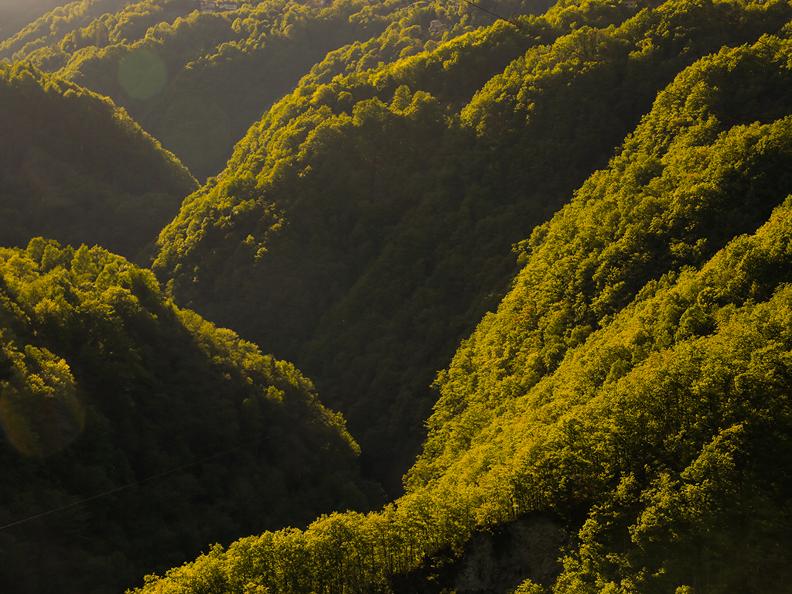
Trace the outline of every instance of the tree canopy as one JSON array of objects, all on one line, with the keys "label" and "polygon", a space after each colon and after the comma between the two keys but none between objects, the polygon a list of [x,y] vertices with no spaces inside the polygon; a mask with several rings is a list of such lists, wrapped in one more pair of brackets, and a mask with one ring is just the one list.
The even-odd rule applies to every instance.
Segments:
[{"label": "tree canopy", "polygon": [[66,4],[69,0],[28,0],[24,2],[19,2],[16,0],[0,0],[0,41],[13,35],[31,21],[60,5]]}]

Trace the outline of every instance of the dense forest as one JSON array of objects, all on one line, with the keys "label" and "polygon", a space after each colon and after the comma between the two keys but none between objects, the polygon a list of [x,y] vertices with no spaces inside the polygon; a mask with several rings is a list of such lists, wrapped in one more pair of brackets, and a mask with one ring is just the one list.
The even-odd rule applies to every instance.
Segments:
[{"label": "dense forest", "polygon": [[224,593],[785,594],[792,582],[792,49],[792,4],[787,0],[105,0],[0,2],[0,462],[0,591],[17,593]]}]

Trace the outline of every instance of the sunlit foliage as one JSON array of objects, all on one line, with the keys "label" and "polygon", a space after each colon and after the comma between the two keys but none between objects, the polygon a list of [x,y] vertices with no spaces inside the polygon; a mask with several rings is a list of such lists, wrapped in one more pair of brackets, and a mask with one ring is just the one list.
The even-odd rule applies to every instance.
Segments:
[{"label": "sunlit foliage", "polygon": [[[549,572],[520,568],[509,588],[521,594],[785,593],[792,582],[792,359],[792,5],[782,0],[563,0],[543,14],[546,4],[503,0],[490,5],[513,18],[495,22],[466,3],[269,0],[202,12],[188,0],[81,0],[47,15],[1,45],[2,54],[58,73],[51,78],[30,65],[2,67],[8,81],[58,102],[75,95],[108,111],[145,155],[192,182],[176,161],[111,105],[61,79],[77,80],[117,99],[205,176],[216,171],[235,137],[263,112],[235,149],[225,170],[190,195],[159,237],[153,275],[100,248],[70,248],[37,238],[24,249],[0,248],[0,459],[10,488],[0,491],[0,577],[6,590],[81,591],[128,585],[153,570],[137,592],[314,594],[454,591],[464,558],[486,537],[541,517],[561,533],[545,553]],[[357,447],[340,416],[319,405],[314,386],[291,365],[261,354],[257,347],[173,304],[171,297],[297,364],[314,378],[325,401],[347,414],[363,448],[365,470],[396,493],[402,469],[404,493],[377,511],[365,512],[377,493],[356,474]],[[14,526],[14,520],[72,504],[97,493],[107,494],[61,514]],[[81,131],[79,108],[59,117]],[[123,166],[112,177],[146,183]]]}]

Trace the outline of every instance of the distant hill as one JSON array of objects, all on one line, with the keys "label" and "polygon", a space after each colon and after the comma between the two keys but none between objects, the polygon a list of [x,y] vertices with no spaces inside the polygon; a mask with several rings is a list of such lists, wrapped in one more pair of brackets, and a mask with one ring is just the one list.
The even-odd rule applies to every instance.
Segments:
[{"label": "distant hill", "polygon": [[262,354],[257,347],[173,304],[163,296],[152,274],[100,248],[71,248],[38,238],[25,249],[0,248],[0,461],[3,468],[0,492],[0,591],[17,593],[120,592],[144,573],[186,560],[215,542],[226,542],[254,530],[304,523],[320,512],[367,506],[366,488],[357,476],[357,446],[347,432],[341,417],[319,405],[312,383],[289,364]]},{"label": "distant hill", "polygon": [[[71,80],[114,99],[202,179],[220,172],[234,145],[270,105],[293,88],[303,74],[330,51],[355,42],[363,42],[393,27],[418,29],[423,39],[418,47],[400,47],[405,54],[422,48],[425,42],[443,39],[493,21],[493,17],[468,5],[433,0],[419,3],[404,0],[389,0],[373,3],[368,0],[335,1],[261,0],[250,2],[199,2],[195,0],[80,0],[46,15],[0,46],[0,58],[30,61],[45,71],[54,71]],[[550,0],[493,0],[487,5],[506,14],[543,11]]]},{"label": "distant hill", "polygon": [[0,109],[5,116],[0,121],[0,246],[24,246],[34,236],[45,235],[70,244],[100,244],[130,257],[142,258],[144,250],[152,244],[160,229],[177,211],[183,197],[195,188],[196,182],[181,163],[110,101],[74,84],[43,73],[30,66],[0,64]]}]

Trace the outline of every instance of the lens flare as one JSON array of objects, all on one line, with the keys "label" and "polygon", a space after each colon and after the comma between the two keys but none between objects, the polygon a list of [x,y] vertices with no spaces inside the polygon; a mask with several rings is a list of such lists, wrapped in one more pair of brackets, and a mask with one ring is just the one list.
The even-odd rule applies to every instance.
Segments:
[{"label": "lens flare", "polygon": [[78,395],[74,379],[66,362],[46,350],[28,346],[25,350],[24,359],[18,357],[15,365],[11,366],[0,380],[0,426],[6,439],[17,451],[26,456],[40,458],[48,457],[62,450],[72,443],[83,432],[85,421],[85,409]]},{"label": "lens flare", "polygon": [[161,92],[167,81],[167,68],[164,62],[154,51],[144,48],[140,48],[125,56],[119,63],[118,77],[119,83],[128,97],[138,100],[147,100]]}]

